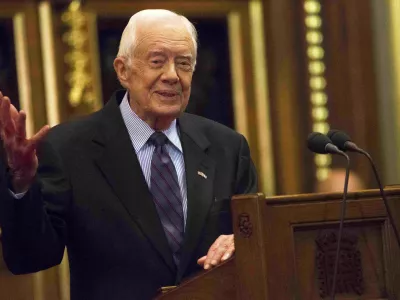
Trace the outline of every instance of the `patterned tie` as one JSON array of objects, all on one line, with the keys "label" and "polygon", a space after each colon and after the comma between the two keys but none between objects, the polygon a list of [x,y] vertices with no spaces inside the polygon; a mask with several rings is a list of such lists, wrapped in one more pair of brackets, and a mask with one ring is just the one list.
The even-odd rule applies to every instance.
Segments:
[{"label": "patterned tie", "polygon": [[172,161],[167,151],[165,146],[168,142],[168,138],[161,132],[154,132],[149,139],[149,143],[154,145],[155,149],[152,157],[151,168],[151,178],[150,189],[162,224],[169,244],[172,251],[175,263],[179,265],[181,245],[183,241],[184,227],[184,221],[182,201],[182,197],[176,171]]}]

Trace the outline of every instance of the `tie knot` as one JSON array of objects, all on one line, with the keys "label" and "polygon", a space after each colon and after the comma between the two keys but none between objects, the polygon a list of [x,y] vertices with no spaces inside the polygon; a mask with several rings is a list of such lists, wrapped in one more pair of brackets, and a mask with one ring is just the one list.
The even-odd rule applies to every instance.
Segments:
[{"label": "tie knot", "polygon": [[149,142],[157,147],[160,146],[164,146],[166,143],[167,145],[168,140],[167,136],[164,133],[160,132],[155,132],[150,136],[149,141]]}]

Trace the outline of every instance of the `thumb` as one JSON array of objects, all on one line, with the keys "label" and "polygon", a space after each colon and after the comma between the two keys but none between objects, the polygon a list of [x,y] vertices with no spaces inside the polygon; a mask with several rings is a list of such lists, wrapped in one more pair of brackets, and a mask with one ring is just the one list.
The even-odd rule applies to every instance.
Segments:
[{"label": "thumb", "polygon": [[202,266],[203,266],[206,259],[206,256],[204,256],[202,257],[197,260],[197,264],[201,265]]}]

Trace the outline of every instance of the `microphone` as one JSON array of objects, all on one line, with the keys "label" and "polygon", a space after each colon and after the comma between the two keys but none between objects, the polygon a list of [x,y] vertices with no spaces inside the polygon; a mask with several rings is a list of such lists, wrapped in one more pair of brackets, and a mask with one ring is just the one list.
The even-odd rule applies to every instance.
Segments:
[{"label": "microphone", "polygon": [[350,137],[344,132],[339,130],[333,129],[334,130],[330,130],[327,134],[327,137],[340,149],[343,151],[349,151],[361,153],[367,155],[368,155],[368,153],[360,148],[353,142],[352,142]]},{"label": "microphone", "polygon": [[395,234],[396,240],[400,249],[400,236],[393,219],[391,211],[387,201],[386,195],[385,195],[377,169],[370,155],[364,150],[358,147],[355,143],[351,141],[350,137],[345,133],[341,131],[337,130],[330,130],[327,135],[337,147],[344,151],[350,151],[360,153],[367,157],[370,163],[374,173],[377,182],[379,187],[380,193],[385,205],[389,220],[391,224]]},{"label": "microphone", "polygon": [[309,150],[315,153],[322,154],[338,154],[348,158],[348,156],[336,146],[335,146],[329,138],[323,134],[318,132],[314,132],[310,134],[309,135],[307,139],[307,145]]},{"label": "microphone", "polygon": [[336,282],[340,251],[340,247],[342,236],[343,229],[344,219],[346,212],[346,205],[348,186],[350,166],[350,159],[348,155],[338,148],[338,146],[333,144],[331,139],[327,136],[321,133],[314,132],[309,135],[307,139],[307,145],[309,149],[313,152],[323,154],[338,154],[345,157],[347,161],[345,180],[344,185],[344,189],[341,208],[341,213],[340,217],[338,238],[333,276],[331,294],[331,299],[334,300],[335,298]]}]

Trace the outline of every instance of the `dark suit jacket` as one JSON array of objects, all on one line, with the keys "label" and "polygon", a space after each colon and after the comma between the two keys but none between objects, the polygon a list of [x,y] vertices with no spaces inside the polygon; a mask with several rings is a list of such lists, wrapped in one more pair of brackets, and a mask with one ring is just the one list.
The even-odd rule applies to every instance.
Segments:
[{"label": "dark suit jacket", "polygon": [[[229,201],[231,195],[256,192],[256,175],[247,143],[243,136],[222,125],[200,117],[184,113],[178,120],[180,137],[183,147],[187,182],[188,212],[181,263],[177,270],[159,218],[118,106],[125,92],[121,91],[116,93],[103,109],[82,119],[60,125],[52,129],[49,135],[38,151],[40,165],[35,183],[25,196],[18,200],[11,197],[7,188],[7,180],[0,180],[0,225],[3,230],[2,240],[4,257],[8,268],[15,274],[34,272],[56,265],[61,261],[65,244],[68,249],[71,279],[71,299],[151,299],[160,287],[179,283],[181,279],[201,269],[196,264],[197,259],[206,254],[210,246],[220,234],[228,234],[232,232],[230,220]],[[198,175],[198,171],[203,172],[207,178]]]}]

